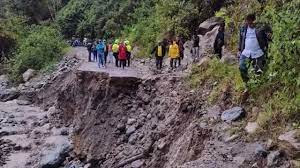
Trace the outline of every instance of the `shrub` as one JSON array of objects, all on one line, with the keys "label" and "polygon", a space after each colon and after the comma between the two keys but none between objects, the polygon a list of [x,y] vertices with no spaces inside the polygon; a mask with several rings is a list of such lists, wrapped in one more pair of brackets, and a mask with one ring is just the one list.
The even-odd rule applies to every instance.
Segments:
[{"label": "shrub", "polygon": [[49,65],[54,63],[60,59],[63,53],[62,53],[64,49],[67,45],[63,42],[63,40],[57,30],[49,27],[36,26],[27,38],[23,39],[20,43],[19,48],[12,64],[12,69],[11,67],[13,77],[15,80],[19,80],[20,75],[30,68],[37,70],[40,70],[45,67]]}]

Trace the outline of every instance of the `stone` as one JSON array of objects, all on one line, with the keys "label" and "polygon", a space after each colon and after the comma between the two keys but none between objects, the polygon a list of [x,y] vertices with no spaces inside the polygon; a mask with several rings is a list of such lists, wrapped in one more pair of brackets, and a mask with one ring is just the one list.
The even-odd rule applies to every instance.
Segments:
[{"label": "stone", "polygon": [[23,72],[23,76],[22,74],[24,82],[27,82],[28,81],[35,76],[36,71],[32,69],[28,69],[24,74]]},{"label": "stone", "polygon": [[203,22],[199,25],[199,32],[201,35],[205,35],[206,33],[210,31],[215,27],[222,24],[223,22],[224,24],[224,19],[220,17],[212,17]]},{"label": "stone", "polygon": [[298,136],[299,138],[299,132],[300,130],[294,130],[287,132],[279,136],[278,139],[280,140],[279,142],[279,146],[282,150],[286,151],[286,153],[289,157],[294,158],[300,157],[300,142]]},{"label": "stone", "polygon": [[134,145],[135,144],[138,137],[134,134],[133,134],[129,137],[128,142],[129,144]]},{"label": "stone", "polygon": [[135,126],[131,126],[127,128],[126,131],[126,135],[130,136],[132,134],[136,131],[136,127]]},{"label": "stone", "polygon": [[255,149],[255,155],[261,157],[266,157],[268,155],[268,151],[266,151],[266,149],[260,144],[258,144]]},{"label": "stone", "polygon": [[68,136],[69,134],[69,132],[67,128],[63,128],[61,131],[60,135],[64,136]]},{"label": "stone", "polygon": [[85,167],[82,168],[91,168],[93,166],[89,163],[83,166]]},{"label": "stone", "polygon": [[245,158],[240,156],[237,156],[233,158],[233,161],[239,165],[239,166],[243,165],[246,159]]},{"label": "stone", "polygon": [[[54,141],[55,143],[54,146],[49,149],[46,149],[42,150],[42,157],[40,163],[40,167],[43,168],[48,168],[59,167],[65,160],[68,155],[68,153],[72,150],[71,145],[67,140],[67,139],[54,138],[50,141]],[[56,140],[58,142],[55,142]]]},{"label": "stone", "polygon": [[7,90],[0,90],[0,101],[5,102],[10,101],[16,99],[20,96],[20,93],[18,91],[10,89],[5,89]]},{"label": "stone", "polygon": [[273,151],[268,155],[267,160],[267,166],[269,167],[276,166],[278,164],[278,160],[280,156],[280,152],[278,151]]},{"label": "stone", "polygon": [[211,58],[207,57],[203,57],[198,64],[200,66],[204,68],[207,68],[209,64],[209,63],[211,60]]},{"label": "stone", "polygon": [[25,100],[17,100],[17,104],[21,106],[30,105],[32,104],[32,102]]},{"label": "stone", "polygon": [[127,125],[131,125],[135,123],[136,121],[136,119],[133,119],[131,118],[127,120]]},{"label": "stone", "polygon": [[145,162],[144,160],[136,160],[138,161],[133,161],[135,162],[131,163],[131,168],[142,168],[144,166]]},{"label": "stone", "polygon": [[300,149],[300,142],[297,136],[298,136],[298,135],[300,131],[300,130],[292,130],[294,131],[290,131],[284,134],[280,135],[278,139],[281,141],[284,141],[289,143],[295,148],[298,150]]},{"label": "stone", "polygon": [[259,127],[259,125],[255,122],[249,122],[245,128],[246,132],[250,134],[252,134],[256,132]]},{"label": "stone", "polygon": [[221,60],[221,63],[227,64],[231,65],[237,63],[238,61],[236,57],[232,55],[224,55]]},{"label": "stone", "polygon": [[273,140],[272,139],[268,139],[267,144],[266,142],[266,146],[268,150],[272,149],[275,145]]},{"label": "stone", "polygon": [[233,135],[232,135],[229,137],[225,139],[225,141],[226,143],[231,142],[238,138],[240,136],[236,134],[235,134]]},{"label": "stone", "polygon": [[235,121],[244,116],[245,116],[245,112],[243,108],[239,107],[234,107],[234,108],[227,110],[222,113],[221,118],[223,121],[230,122]]}]

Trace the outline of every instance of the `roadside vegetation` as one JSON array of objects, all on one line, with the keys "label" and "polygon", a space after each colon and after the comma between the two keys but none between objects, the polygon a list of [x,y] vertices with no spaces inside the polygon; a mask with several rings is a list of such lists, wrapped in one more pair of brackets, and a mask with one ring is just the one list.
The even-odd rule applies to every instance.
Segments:
[{"label": "roadside vegetation", "polygon": [[[292,126],[298,128],[300,125],[300,66],[300,31],[299,27],[300,23],[300,2],[296,0],[284,1],[268,1],[262,4],[258,3],[257,1],[251,0],[244,1],[240,0],[234,4],[220,10],[215,15],[225,17],[227,28],[231,38],[229,39],[228,46],[233,52],[237,52],[238,33],[239,27],[243,22],[244,16],[248,13],[256,13],[258,17],[258,22],[271,25],[273,32],[272,41],[269,48],[268,55],[268,66],[262,76],[258,77],[252,74],[248,87],[250,96],[244,106],[249,109],[248,114],[254,118],[262,128],[263,132],[270,134],[276,134],[283,128],[287,126]],[[195,67],[188,81],[192,87],[196,86],[200,87],[205,82],[215,82],[210,96],[213,100],[222,94],[222,88],[231,87],[231,94],[237,96],[232,103],[238,106],[241,102],[241,98],[244,88],[241,80],[239,76],[238,66],[226,65],[220,63],[220,62],[213,59],[205,69],[202,67]],[[258,114],[251,114],[251,109],[256,106],[260,109]],[[242,10],[243,5],[244,7],[251,6],[246,10]]]}]

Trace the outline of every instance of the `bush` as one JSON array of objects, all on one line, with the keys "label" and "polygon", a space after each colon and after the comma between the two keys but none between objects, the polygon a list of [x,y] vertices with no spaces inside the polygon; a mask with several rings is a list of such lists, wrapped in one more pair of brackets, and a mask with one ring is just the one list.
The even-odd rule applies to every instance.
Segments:
[{"label": "bush", "polygon": [[61,57],[63,53],[64,49],[67,45],[63,41],[58,31],[55,29],[48,27],[44,27],[38,26],[32,29],[34,29],[27,38],[23,39],[20,43],[19,48],[12,64],[12,69],[11,67],[13,77],[15,80],[19,80],[20,75],[30,68],[36,70],[40,70],[58,61]]}]

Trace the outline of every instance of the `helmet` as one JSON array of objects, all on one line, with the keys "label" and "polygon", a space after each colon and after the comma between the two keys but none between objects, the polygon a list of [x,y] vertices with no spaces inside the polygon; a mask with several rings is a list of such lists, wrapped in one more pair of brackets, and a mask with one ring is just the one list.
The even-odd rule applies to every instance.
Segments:
[{"label": "helmet", "polygon": [[130,42],[127,40],[125,40],[124,43],[128,45]]},{"label": "helmet", "polygon": [[118,44],[119,42],[118,38],[117,40],[116,38],[115,43]]}]

